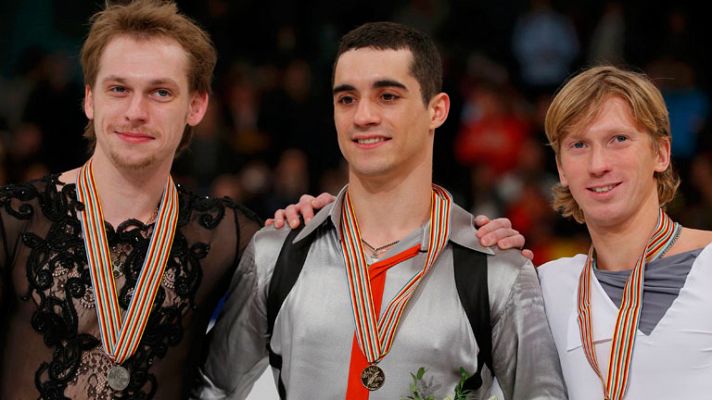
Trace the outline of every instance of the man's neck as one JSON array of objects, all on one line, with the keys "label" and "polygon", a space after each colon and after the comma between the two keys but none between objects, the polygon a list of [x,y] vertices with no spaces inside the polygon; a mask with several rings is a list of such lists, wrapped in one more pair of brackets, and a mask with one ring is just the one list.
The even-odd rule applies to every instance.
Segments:
[{"label": "man's neck", "polygon": [[[104,158],[95,157],[93,163],[93,172],[95,179],[96,187],[101,203],[104,220],[108,222],[115,227],[119,224],[129,219],[135,219],[146,222],[150,221],[160,203],[167,179],[170,173],[170,166],[159,166],[144,168],[140,170],[120,169]],[[78,174],[78,169],[63,174],[60,178],[63,182],[75,182]]]},{"label": "man's neck", "polygon": [[376,247],[402,239],[411,232],[428,221],[430,213],[432,190],[432,176],[418,176],[412,173],[404,179],[379,181],[373,179],[350,176],[348,192],[358,221],[361,237],[369,243]]},{"label": "man's neck", "polygon": [[595,251],[597,267],[602,270],[618,271],[634,269],[637,259],[641,256],[647,245],[649,239],[657,224],[659,205],[643,207],[632,217],[620,224],[613,226],[588,226],[589,231]]}]

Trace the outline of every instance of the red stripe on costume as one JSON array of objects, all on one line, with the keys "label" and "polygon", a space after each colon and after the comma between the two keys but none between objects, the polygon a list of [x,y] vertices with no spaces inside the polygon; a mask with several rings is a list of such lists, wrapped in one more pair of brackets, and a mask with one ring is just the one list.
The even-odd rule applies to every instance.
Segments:
[{"label": "red stripe on costume", "polygon": [[[369,268],[369,277],[371,289],[372,299],[375,309],[380,310],[382,303],[386,274],[387,270],[417,255],[420,250],[420,245],[416,245],[389,258],[385,259],[373,264]],[[352,400],[369,400],[369,392],[363,385],[361,381],[361,372],[370,364],[359,346],[356,334],[355,332],[352,344],[347,389],[345,399]]]}]

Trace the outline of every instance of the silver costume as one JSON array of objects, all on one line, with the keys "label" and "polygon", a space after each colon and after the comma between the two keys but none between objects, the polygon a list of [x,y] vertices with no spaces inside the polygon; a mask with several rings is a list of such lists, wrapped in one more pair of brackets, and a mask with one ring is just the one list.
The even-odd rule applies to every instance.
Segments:
[{"label": "silver costume", "polygon": [[[282,376],[288,399],[341,399],[345,397],[355,326],[340,239],[340,214],[344,190],[334,203],[321,210],[296,238],[295,242],[311,234],[317,234],[298,280],[286,299],[276,319],[271,344],[272,349],[283,358]],[[488,282],[492,327],[493,365],[497,379],[507,399],[566,399],[566,392],[556,351],[545,314],[540,287],[533,266],[515,250],[502,251],[481,246],[475,236],[471,214],[453,204],[451,210],[450,241],[488,254]],[[459,379],[459,367],[474,373],[477,368],[478,346],[455,287],[452,246],[447,245],[409,303],[398,328],[392,349],[378,365],[386,372],[385,386],[369,395],[371,400],[392,400],[407,396],[412,373],[424,366],[437,387],[433,393],[438,399],[451,395]],[[232,282],[225,308],[213,331],[208,358],[201,372],[201,386],[196,388],[193,396],[204,399],[244,399],[267,365],[266,334],[267,329],[266,300],[271,275],[288,230],[268,227],[257,232],[245,253]],[[429,222],[403,239],[382,258],[387,258],[419,244],[422,252],[387,271],[381,311],[408,280],[424,266]],[[492,384],[492,373],[484,367],[483,384],[475,398],[484,398]]]}]

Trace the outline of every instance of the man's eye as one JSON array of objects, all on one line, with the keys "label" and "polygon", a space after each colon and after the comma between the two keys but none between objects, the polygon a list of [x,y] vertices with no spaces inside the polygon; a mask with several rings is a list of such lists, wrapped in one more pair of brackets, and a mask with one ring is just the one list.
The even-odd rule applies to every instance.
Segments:
[{"label": "man's eye", "polygon": [[624,142],[628,140],[628,137],[624,135],[617,135],[613,138],[618,142]]},{"label": "man's eye", "polygon": [[576,149],[580,149],[584,147],[584,143],[582,142],[576,142],[572,143],[571,147]]},{"label": "man's eye", "polygon": [[346,105],[351,104],[355,101],[354,100],[353,97],[349,96],[344,96],[338,99],[338,103]]},{"label": "man's eye", "polygon": [[400,97],[396,95],[391,93],[385,93],[382,95],[382,99],[386,101],[394,101],[398,99]]},{"label": "man's eye", "polygon": [[169,90],[165,89],[158,89],[154,92],[160,97],[167,97],[171,95],[171,93]]},{"label": "man's eye", "polygon": [[121,86],[113,86],[108,89],[112,92],[117,93],[124,93],[127,91],[125,87]]}]

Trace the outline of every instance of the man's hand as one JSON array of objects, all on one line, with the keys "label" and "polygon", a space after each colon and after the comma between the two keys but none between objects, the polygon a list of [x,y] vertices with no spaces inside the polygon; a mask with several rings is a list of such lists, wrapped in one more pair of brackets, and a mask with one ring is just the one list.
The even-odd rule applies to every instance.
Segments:
[{"label": "man's hand", "polygon": [[522,249],[521,254],[530,260],[533,260],[533,252],[527,249],[523,249],[525,242],[525,238],[516,230],[512,228],[510,219],[504,218],[498,218],[491,221],[487,216],[479,215],[474,219],[475,225],[478,229],[476,236],[480,239],[480,243],[485,246],[497,245],[501,249],[506,249],[515,248]]},{"label": "man's hand", "polygon": [[334,196],[325,192],[316,197],[306,194],[302,195],[298,204],[293,204],[288,206],[284,209],[280,209],[276,211],[273,218],[270,218],[265,221],[265,226],[274,225],[275,228],[280,229],[287,223],[291,229],[299,227],[300,223],[300,215],[307,224],[313,217],[315,212],[327,205],[335,200]]}]

